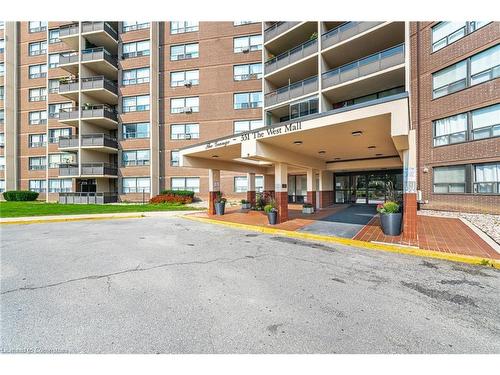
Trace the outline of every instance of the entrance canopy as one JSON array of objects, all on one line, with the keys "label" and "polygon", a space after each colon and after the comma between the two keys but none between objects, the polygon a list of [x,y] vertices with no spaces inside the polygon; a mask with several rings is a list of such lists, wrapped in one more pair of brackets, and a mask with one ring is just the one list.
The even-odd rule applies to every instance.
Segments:
[{"label": "entrance canopy", "polygon": [[403,167],[403,152],[409,148],[409,139],[408,97],[406,93],[378,100],[303,118],[296,121],[281,123],[239,134],[213,140],[185,148],[180,151],[180,166],[223,170],[246,173],[267,174],[274,174],[276,163],[287,163],[289,173],[301,172],[309,169],[335,171],[373,170],[399,168]]}]

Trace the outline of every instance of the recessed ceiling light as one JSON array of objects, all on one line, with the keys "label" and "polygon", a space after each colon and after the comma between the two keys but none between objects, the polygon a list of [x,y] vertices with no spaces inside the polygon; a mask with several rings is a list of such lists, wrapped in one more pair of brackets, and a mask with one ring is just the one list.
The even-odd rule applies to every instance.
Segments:
[{"label": "recessed ceiling light", "polygon": [[303,142],[299,140],[292,142],[296,145],[302,145]]},{"label": "recessed ceiling light", "polygon": [[350,134],[352,134],[352,136],[360,136],[364,133],[361,131],[354,131]]},{"label": "recessed ceiling light", "polygon": [[212,155],[213,158],[218,158],[220,156],[216,155]]},{"label": "recessed ceiling light", "polygon": [[376,153],[378,154],[375,154],[375,156],[381,156],[384,154],[380,153]]},{"label": "recessed ceiling light", "polygon": [[369,146],[368,149],[374,149],[377,147],[373,145],[371,146]]},{"label": "recessed ceiling light", "polygon": [[335,160],[341,160],[341,158],[337,157],[335,158],[333,159]]},{"label": "recessed ceiling light", "polygon": [[324,155],[326,152],[327,151],[321,150],[318,152],[320,155]]}]

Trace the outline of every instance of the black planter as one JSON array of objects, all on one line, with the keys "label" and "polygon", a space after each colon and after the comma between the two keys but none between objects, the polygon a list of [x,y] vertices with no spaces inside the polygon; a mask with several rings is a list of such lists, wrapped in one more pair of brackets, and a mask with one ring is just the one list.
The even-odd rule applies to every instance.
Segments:
[{"label": "black planter", "polygon": [[225,203],[223,202],[218,202],[220,203],[215,203],[215,207],[216,215],[220,215],[218,216],[224,215],[225,211]]},{"label": "black planter", "polygon": [[269,224],[274,225],[278,224],[277,223],[277,212],[269,212],[268,214],[267,212]]},{"label": "black planter", "polygon": [[391,213],[389,214],[380,214],[380,218],[381,226],[382,230],[385,235],[396,236],[401,234],[402,213]]}]

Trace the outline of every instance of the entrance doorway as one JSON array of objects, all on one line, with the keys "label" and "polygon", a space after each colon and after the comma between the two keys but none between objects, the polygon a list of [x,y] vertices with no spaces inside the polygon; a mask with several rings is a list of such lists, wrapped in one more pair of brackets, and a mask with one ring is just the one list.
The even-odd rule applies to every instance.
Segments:
[{"label": "entrance doorway", "polygon": [[304,203],[307,195],[307,177],[304,175],[288,175],[288,203]]},{"label": "entrance doorway", "polygon": [[401,169],[396,170],[362,172],[340,173],[336,173],[334,177],[335,181],[334,187],[335,191],[335,203],[379,204],[384,202],[389,199],[390,190],[394,191],[395,199],[401,200],[403,191],[403,174]]},{"label": "entrance doorway", "polygon": [[81,179],[83,180],[79,180],[79,192],[86,192],[95,193],[97,189],[96,180],[94,179]]}]

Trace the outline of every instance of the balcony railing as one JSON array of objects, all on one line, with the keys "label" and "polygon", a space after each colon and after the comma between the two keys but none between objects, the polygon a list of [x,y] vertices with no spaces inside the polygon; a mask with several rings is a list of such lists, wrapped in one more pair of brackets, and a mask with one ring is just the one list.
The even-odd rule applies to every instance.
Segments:
[{"label": "balcony railing", "polygon": [[118,173],[118,169],[117,165],[106,163],[83,163],[81,166],[81,174],[85,176],[100,176],[107,175],[116,176]]},{"label": "balcony railing", "polygon": [[101,118],[103,117],[111,120],[117,122],[118,120],[115,110],[110,107],[106,105],[93,105],[91,106],[86,106],[82,107],[81,112],[81,117],[86,119],[93,118]]},{"label": "balcony railing", "polygon": [[324,88],[340,84],[349,81],[401,64],[405,62],[405,50],[404,43],[396,46],[355,61],[323,73],[322,78],[322,86]]},{"label": "balcony railing", "polygon": [[283,67],[293,63],[318,51],[317,42],[317,38],[314,38],[279,55],[265,62],[265,73],[267,74],[272,72]]},{"label": "balcony railing", "polygon": [[71,164],[67,163],[69,164],[59,164],[59,176],[78,176],[79,172],[78,164]]},{"label": "balcony railing", "polygon": [[113,29],[109,23],[102,21],[98,22],[83,22],[82,25],[82,33],[94,32],[97,31],[104,31],[110,35],[113,39],[118,40],[118,33]]},{"label": "balcony railing", "polygon": [[61,53],[59,56],[59,66],[67,64],[71,64],[78,63],[78,54],[77,52],[73,52],[71,53]]},{"label": "balcony railing", "polygon": [[97,60],[104,60],[108,62],[115,67],[117,67],[117,61],[105,48],[101,47],[96,47],[98,48],[91,48],[82,50],[81,54],[82,58],[82,63]]},{"label": "balcony railing", "polygon": [[59,38],[62,38],[78,34],[79,30],[79,26],[78,23],[73,23],[75,24],[65,25],[60,27],[59,30]]},{"label": "balcony railing", "polygon": [[276,90],[265,95],[265,106],[271,106],[292,99],[308,94],[312,93],[318,90],[318,76],[314,76],[291,84],[280,88]]},{"label": "balcony railing", "polygon": [[118,194],[111,192],[65,192],[63,193],[59,193],[59,203],[64,204],[95,204],[116,203],[118,200]]},{"label": "balcony railing", "polygon": [[77,148],[79,145],[79,139],[77,135],[73,136],[59,137],[59,148]]},{"label": "balcony railing", "polygon": [[105,89],[117,95],[118,93],[117,85],[112,81],[107,79],[103,76],[95,76],[93,77],[81,78],[81,90]]},{"label": "balcony railing", "polygon": [[81,136],[81,146],[83,147],[87,146],[102,147],[108,147],[116,149],[118,148],[118,143],[116,139],[108,135],[104,134],[86,134]]},{"label": "balcony railing", "polygon": [[288,30],[293,27],[299,24],[300,22],[296,21],[298,22],[293,21],[295,22],[277,22],[272,25],[271,26],[264,30],[264,41],[266,42],[272,39]]},{"label": "balcony railing", "polygon": [[68,108],[61,108],[59,112],[59,121],[76,120],[79,118],[79,111],[78,107],[72,107]]},{"label": "balcony railing", "polygon": [[384,22],[347,22],[322,34],[322,47],[323,49],[339,43],[344,40],[348,39],[354,36],[372,28],[383,23]]},{"label": "balcony railing", "polygon": [[60,83],[59,86],[59,93],[62,94],[69,92],[78,91],[79,87],[78,80],[73,80],[65,83]]}]

